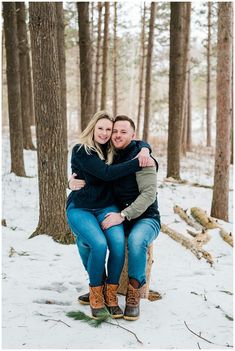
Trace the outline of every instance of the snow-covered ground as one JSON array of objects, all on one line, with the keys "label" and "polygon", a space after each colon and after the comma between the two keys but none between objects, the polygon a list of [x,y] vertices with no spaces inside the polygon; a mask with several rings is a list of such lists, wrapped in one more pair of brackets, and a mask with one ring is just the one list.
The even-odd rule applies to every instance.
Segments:
[{"label": "snow-covered ground", "polygon": [[[2,307],[3,311],[2,324],[2,348],[7,349],[197,349],[228,349],[233,343],[233,304],[232,247],[222,240],[217,229],[210,231],[211,240],[203,247],[212,254],[215,262],[212,267],[203,259],[199,261],[192,253],[166,235],[161,232],[154,244],[154,262],[152,270],[150,288],[162,294],[162,299],[154,302],[141,300],[141,315],[139,321],[131,322],[120,319],[118,323],[136,334],[143,344],[138,343],[134,335],[116,326],[105,324],[98,328],[94,328],[85,323],[71,319],[66,316],[67,311],[80,310],[90,315],[89,306],[78,305],[77,296],[87,291],[88,282],[75,245],[64,246],[54,242],[50,236],[43,235],[27,240],[37,225],[38,215],[38,197],[36,152],[25,151],[25,165],[28,178],[21,178],[9,173],[10,166],[9,145],[8,137],[4,134],[2,163],[3,171],[3,217],[6,221],[8,227],[2,227]],[[209,213],[212,195],[212,189],[175,184],[164,181],[166,165],[166,158],[159,157],[160,170],[158,177],[158,193],[162,222],[186,235],[187,226],[173,211],[173,206],[177,204],[185,209],[197,206],[205,210]],[[210,154],[202,154],[198,156],[192,154],[186,159],[182,160],[182,178],[192,182],[209,185],[213,184],[213,160]],[[228,231],[232,231],[232,193],[231,191],[230,208],[230,224],[219,221]],[[124,308],[124,297],[120,295],[120,305]],[[196,336],[194,332],[202,337]]]}]

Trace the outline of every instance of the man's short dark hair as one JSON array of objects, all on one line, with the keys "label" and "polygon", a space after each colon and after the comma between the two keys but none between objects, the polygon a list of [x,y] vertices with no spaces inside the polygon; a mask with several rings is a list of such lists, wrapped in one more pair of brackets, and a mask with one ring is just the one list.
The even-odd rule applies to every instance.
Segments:
[{"label": "man's short dark hair", "polygon": [[135,132],[135,124],[133,120],[129,117],[125,115],[119,115],[115,117],[114,123],[118,121],[128,121]]}]

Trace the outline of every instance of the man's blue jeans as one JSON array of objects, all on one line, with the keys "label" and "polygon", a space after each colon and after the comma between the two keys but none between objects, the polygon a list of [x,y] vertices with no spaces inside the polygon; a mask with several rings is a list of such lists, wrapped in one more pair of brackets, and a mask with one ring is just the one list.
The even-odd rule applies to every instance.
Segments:
[{"label": "man's blue jeans", "polygon": [[160,222],[153,218],[145,218],[137,220],[135,224],[130,229],[126,229],[125,233],[127,237],[128,253],[128,274],[129,278],[134,278],[139,282],[142,287],[146,282],[146,271],[147,255],[147,251],[149,246],[158,235],[160,231]]},{"label": "man's blue jeans", "polygon": [[122,224],[112,227],[104,231],[101,229],[100,224],[104,219],[106,214],[110,212],[120,212],[116,206],[111,206],[100,209],[86,209],[76,208],[73,203],[70,203],[67,209],[67,217],[68,223],[75,236],[79,252],[84,266],[88,273],[91,286],[98,286],[102,285],[107,249],[109,249],[109,255],[107,265],[107,282],[111,284],[118,284],[121,272],[123,267],[125,256],[125,238],[123,226]]}]

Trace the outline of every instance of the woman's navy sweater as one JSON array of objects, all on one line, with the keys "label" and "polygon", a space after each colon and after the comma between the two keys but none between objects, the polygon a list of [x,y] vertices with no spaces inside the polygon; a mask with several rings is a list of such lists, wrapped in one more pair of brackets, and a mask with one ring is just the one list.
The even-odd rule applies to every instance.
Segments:
[{"label": "woman's navy sweater", "polygon": [[76,191],[72,191],[69,195],[67,202],[67,207],[72,201],[76,208],[85,208],[94,209],[106,207],[114,203],[114,200],[111,181],[124,177],[141,170],[138,159],[130,160],[129,161],[114,165],[108,165],[100,159],[96,152],[92,151],[88,155],[83,146],[76,144],[72,151],[71,164],[72,172],[77,174],[77,178],[85,180],[86,184],[82,189]]}]

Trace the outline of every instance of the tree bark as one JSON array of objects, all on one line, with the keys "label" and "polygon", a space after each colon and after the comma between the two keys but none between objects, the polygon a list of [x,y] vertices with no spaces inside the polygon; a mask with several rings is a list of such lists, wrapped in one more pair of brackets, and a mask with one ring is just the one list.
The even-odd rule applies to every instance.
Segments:
[{"label": "tree bark", "polygon": [[66,152],[64,156],[66,160],[66,164],[65,165],[67,170],[67,150],[68,146],[67,135],[67,105],[66,92],[67,88],[66,81],[66,67],[65,44],[64,21],[63,4],[62,2],[55,2],[56,9],[57,23],[57,43],[59,43],[58,48],[59,68],[61,88],[61,99],[62,109],[63,131],[63,136],[65,148],[64,152]]},{"label": "tree bark", "polygon": [[98,2],[98,27],[97,31],[96,58],[95,80],[94,102],[94,114],[98,109],[98,97],[99,93],[100,77],[100,65],[101,45],[101,35],[102,15],[102,10],[103,6],[101,2]]},{"label": "tree bark", "polygon": [[109,16],[110,6],[109,2],[105,2],[105,6],[104,25],[104,31],[103,50],[103,54],[102,73],[102,82],[101,101],[101,110],[107,109],[106,108],[107,93],[108,73],[108,55],[109,47],[108,49],[109,35]]},{"label": "tree bark", "polygon": [[91,61],[92,54],[92,50],[90,38],[89,9],[89,2],[79,2],[77,3],[79,22],[79,37],[80,59],[80,67],[81,105],[81,126],[83,131],[85,129],[91,117],[93,112],[92,97],[92,59]]},{"label": "tree bark", "polygon": [[113,40],[114,44],[113,49],[113,116],[116,116],[117,114],[117,103],[118,99],[117,94],[118,94],[117,89],[117,2],[114,2],[114,25],[113,30],[114,36]]},{"label": "tree bark", "polygon": [[144,3],[144,5],[142,19],[142,26],[140,42],[140,49],[141,53],[140,57],[140,61],[139,68],[140,66],[139,79],[139,99],[138,104],[137,123],[137,135],[140,139],[141,138],[140,127],[141,118],[142,102],[143,98],[143,94],[144,86],[143,88],[144,76],[145,54],[145,38],[146,12],[146,7]]},{"label": "tree bark", "polygon": [[217,106],[216,129],[216,149],[215,156],[214,179],[214,184],[211,213],[211,216],[228,221],[229,188],[229,168],[230,162],[231,112],[232,104],[231,97],[232,57],[232,2],[218,2],[218,19],[217,66],[217,82],[216,86],[217,94]]},{"label": "tree bark", "polygon": [[156,2],[151,2],[151,9],[150,18],[149,29],[148,46],[146,62],[146,70],[145,91],[145,96],[144,117],[143,138],[143,139],[148,141],[149,133],[149,123],[150,113],[151,93],[151,89],[152,69],[152,65],[153,47],[154,31],[154,27],[156,15]]},{"label": "tree bark", "polygon": [[17,32],[16,10],[14,2],[3,2],[4,31],[5,35],[6,61],[8,97],[9,124],[10,134],[11,169],[17,176],[25,176],[23,153],[23,137],[21,113],[20,88],[19,59],[19,54]]},{"label": "tree bark", "polygon": [[167,163],[167,177],[171,177],[176,179],[180,179],[180,162],[181,140],[183,121],[183,108],[185,88],[186,65],[187,49],[188,45],[187,41],[188,35],[185,34],[185,17],[187,20],[186,11],[186,7],[191,5],[186,3],[172,2],[171,5],[170,38],[170,68],[169,91],[169,111],[168,134]]},{"label": "tree bark", "polygon": [[63,132],[64,124],[62,116],[63,110],[62,106],[61,91],[60,71],[57,42],[57,29],[56,6],[54,2],[29,2],[30,27],[32,48],[32,59],[34,90],[37,144],[39,188],[39,222],[37,228],[31,237],[41,234],[46,234],[52,236],[54,240],[63,243],[70,243],[75,241],[68,227],[65,214],[67,175],[66,169],[67,161],[65,154],[66,147]]},{"label": "tree bark", "polygon": [[34,109],[33,92],[32,75],[31,57],[31,48],[27,53],[27,71],[28,79],[29,95],[29,99],[30,121],[31,125],[35,125],[35,114]]},{"label": "tree bark", "polygon": [[[188,84],[187,88],[188,94],[188,102],[187,107],[188,111],[187,116],[187,134],[186,145],[186,149],[187,151],[191,151],[192,149],[192,111],[191,92],[191,68],[189,63],[188,68]],[[189,62],[190,64],[190,59]]]},{"label": "tree bark", "polygon": [[207,147],[211,147],[211,11],[212,3],[208,1],[208,34],[207,53]]},{"label": "tree bark", "polygon": [[19,51],[19,56],[20,78],[21,105],[22,128],[23,130],[23,143],[24,149],[29,150],[35,150],[32,140],[31,129],[30,108],[29,91],[28,70],[27,53],[28,55],[27,36],[26,17],[25,10],[25,6],[24,2],[16,2],[17,24],[17,28]]}]

